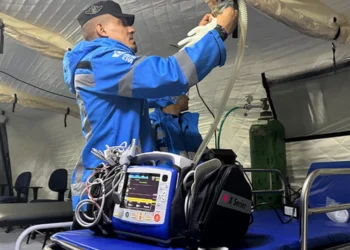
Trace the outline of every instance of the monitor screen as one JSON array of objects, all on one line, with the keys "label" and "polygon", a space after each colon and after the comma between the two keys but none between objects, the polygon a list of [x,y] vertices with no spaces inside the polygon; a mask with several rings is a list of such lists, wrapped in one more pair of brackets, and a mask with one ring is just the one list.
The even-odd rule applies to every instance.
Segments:
[{"label": "monitor screen", "polygon": [[155,208],[157,197],[159,182],[160,178],[160,174],[138,173],[127,173],[127,181],[125,189],[125,193],[123,201],[121,205],[122,208],[126,208],[131,209],[142,211],[153,212]]}]

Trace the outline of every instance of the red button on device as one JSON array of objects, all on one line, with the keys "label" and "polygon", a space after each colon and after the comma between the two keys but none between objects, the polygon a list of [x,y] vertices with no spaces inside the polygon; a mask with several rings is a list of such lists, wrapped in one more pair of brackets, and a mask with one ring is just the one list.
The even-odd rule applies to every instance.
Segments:
[{"label": "red button on device", "polygon": [[154,216],[154,220],[155,222],[159,222],[160,220],[160,215],[159,214],[155,214]]}]

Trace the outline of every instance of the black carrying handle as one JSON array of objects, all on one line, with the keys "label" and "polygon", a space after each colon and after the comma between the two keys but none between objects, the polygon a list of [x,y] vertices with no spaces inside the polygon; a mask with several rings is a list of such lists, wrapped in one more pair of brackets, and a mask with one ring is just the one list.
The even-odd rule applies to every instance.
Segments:
[{"label": "black carrying handle", "polygon": [[[237,22],[237,26],[233,32],[232,34],[232,38],[238,38],[238,20]],[[238,0],[234,0],[233,3],[233,8],[238,11],[239,9]]]}]

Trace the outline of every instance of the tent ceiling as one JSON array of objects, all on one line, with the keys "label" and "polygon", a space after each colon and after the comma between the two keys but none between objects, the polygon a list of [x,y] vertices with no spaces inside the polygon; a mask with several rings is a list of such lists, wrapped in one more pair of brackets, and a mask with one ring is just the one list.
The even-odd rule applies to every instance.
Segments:
[{"label": "tent ceiling", "polygon": [[[305,36],[277,22],[254,10],[249,7],[249,20],[246,55],[240,77],[237,81],[228,104],[228,108],[238,103],[243,104],[245,95],[254,93],[256,98],[264,96],[261,85],[260,74],[265,71],[274,69],[286,72],[307,66],[312,67],[327,60],[332,60],[331,43]],[[199,20],[209,9],[203,0],[163,0],[155,1],[133,0],[120,0],[119,2],[125,12],[134,13],[136,16],[135,29],[140,54],[156,54],[166,56],[175,53],[176,49],[168,44],[175,44],[185,37],[187,32],[198,24]],[[0,0],[0,9],[2,13],[61,35],[70,42],[74,44],[80,40],[80,29],[76,21],[76,17],[81,11],[96,0],[32,0],[28,1],[18,0]],[[48,57],[36,51],[26,47],[11,38],[6,37],[4,50],[4,54],[0,56],[0,70],[36,86],[59,94],[74,97],[67,89],[63,82],[61,60]],[[227,66],[214,70],[199,86],[203,97],[211,108],[217,108],[224,86],[230,77],[231,66],[233,62],[237,40],[228,39],[226,43],[228,47],[228,57]],[[11,87],[27,93],[66,102],[75,102],[73,100],[53,95],[24,84],[0,72],[0,81]],[[209,113],[203,105],[194,90],[191,90],[191,110],[200,112],[202,117],[209,117]],[[345,14],[349,13],[350,5],[348,0],[323,1],[336,10]],[[350,51],[346,45],[337,47],[337,56],[341,58],[349,56]],[[201,124],[207,129],[210,121]]]},{"label": "tent ceiling", "polygon": [[[63,83],[62,70],[62,63],[60,60],[41,55],[41,54],[18,43],[14,40],[6,36],[4,44],[4,54],[0,56],[0,81],[5,83],[10,87],[18,89],[18,90],[40,96],[57,100],[63,100],[68,101],[69,99],[57,96],[41,90],[39,88],[41,88],[58,94],[68,96],[73,99],[74,96],[66,87]],[[21,81],[34,85],[38,88],[35,88],[26,84]]]}]

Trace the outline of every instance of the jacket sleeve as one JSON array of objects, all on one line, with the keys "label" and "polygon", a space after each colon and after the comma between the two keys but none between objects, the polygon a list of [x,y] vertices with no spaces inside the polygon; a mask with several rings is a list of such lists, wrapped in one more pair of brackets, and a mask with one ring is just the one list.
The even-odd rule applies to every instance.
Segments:
[{"label": "jacket sleeve", "polygon": [[151,108],[163,108],[170,105],[175,104],[176,102],[172,97],[168,96],[167,96],[163,98],[151,98],[147,99],[147,101],[150,109]]},{"label": "jacket sleeve", "polygon": [[203,38],[191,47],[187,47],[172,56],[165,58],[157,56],[137,57],[129,53],[116,54],[110,51],[96,56],[91,59],[91,63],[94,73],[94,81],[91,86],[85,86],[85,88],[95,88],[91,91],[97,92],[102,95],[110,95],[134,98],[157,98],[180,95],[188,89],[199,82],[216,67],[224,65],[226,58],[226,49],[216,30],[212,30],[206,34]]},{"label": "jacket sleeve", "polygon": [[159,99],[157,98],[150,98],[152,99],[147,99],[148,104],[149,108],[155,108],[159,107],[158,102]]}]

